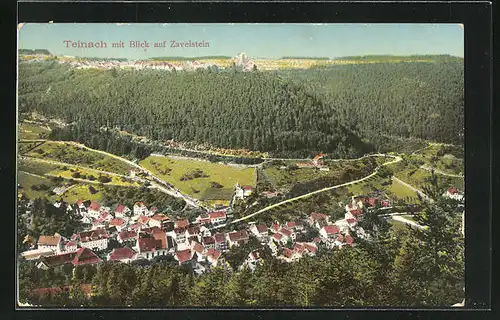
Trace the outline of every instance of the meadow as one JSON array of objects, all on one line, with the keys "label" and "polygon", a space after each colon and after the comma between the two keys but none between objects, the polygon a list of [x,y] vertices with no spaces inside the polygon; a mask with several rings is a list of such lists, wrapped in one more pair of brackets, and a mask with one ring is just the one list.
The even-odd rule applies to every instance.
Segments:
[{"label": "meadow", "polygon": [[255,186],[256,176],[254,168],[240,168],[233,166],[205,161],[188,159],[176,157],[158,156],[150,156],[140,162],[139,164],[156,175],[163,180],[173,185],[183,193],[187,194],[201,200],[228,200],[231,198],[235,184]]}]

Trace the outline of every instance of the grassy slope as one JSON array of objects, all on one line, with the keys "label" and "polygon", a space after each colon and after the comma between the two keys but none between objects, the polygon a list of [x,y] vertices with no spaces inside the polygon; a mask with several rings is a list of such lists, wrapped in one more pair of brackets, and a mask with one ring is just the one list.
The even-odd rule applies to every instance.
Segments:
[{"label": "grassy slope", "polygon": [[68,144],[57,143],[48,141],[42,145],[32,150],[25,155],[27,156],[68,163],[94,169],[126,175],[129,173],[130,166],[127,164],[121,161],[111,157],[85,149]]},{"label": "grassy slope", "polygon": [[[215,181],[223,186],[222,196],[221,200],[227,200],[231,197],[234,184],[247,185],[255,186],[256,179],[255,174],[255,170],[251,168],[240,169],[227,165],[202,161],[156,156],[150,156],[140,162],[140,165],[157,175],[162,179],[172,184],[182,192],[197,198],[203,198],[206,191],[211,189],[210,182]],[[194,171],[196,169],[200,169],[210,177],[203,178],[196,178],[192,180],[180,181],[180,178],[184,175]],[[164,172],[167,168],[172,170],[168,173]],[[194,192],[193,188],[200,191],[198,193]],[[152,162],[159,164],[156,167]],[[212,200],[217,200],[212,197]]]}]

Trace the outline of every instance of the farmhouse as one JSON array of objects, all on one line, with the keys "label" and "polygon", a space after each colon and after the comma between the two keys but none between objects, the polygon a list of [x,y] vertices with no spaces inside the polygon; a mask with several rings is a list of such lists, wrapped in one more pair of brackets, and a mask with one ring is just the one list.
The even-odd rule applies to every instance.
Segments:
[{"label": "farmhouse", "polygon": [[221,211],[217,211],[208,213],[208,215],[210,219],[210,223],[215,224],[222,223],[226,221],[226,211],[222,210]]},{"label": "farmhouse", "polygon": [[179,265],[186,264],[190,264],[194,265],[194,261],[191,260],[194,258],[194,252],[190,249],[186,249],[184,250],[175,252],[174,258],[178,261]]},{"label": "farmhouse", "polygon": [[268,236],[268,229],[266,225],[265,224],[255,225],[257,224],[252,224],[251,228],[250,226],[250,231],[260,240],[268,240],[266,239]]},{"label": "farmhouse", "polygon": [[206,253],[207,260],[210,265],[213,266],[217,266],[220,256],[221,258],[221,253],[218,251],[214,249],[208,249]]}]

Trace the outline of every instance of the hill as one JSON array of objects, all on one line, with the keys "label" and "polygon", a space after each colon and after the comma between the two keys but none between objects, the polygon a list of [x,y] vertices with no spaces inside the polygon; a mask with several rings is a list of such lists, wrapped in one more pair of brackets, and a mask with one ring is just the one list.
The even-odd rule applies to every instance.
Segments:
[{"label": "hill", "polygon": [[[320,151],[327,152],[335,156],[358,156],[373,150],[362,139],[339,122],[339,116],[319,100],[306,91],[304,87],[281,81],[277,75],[268,72],[242,73],[237,72],[215,73],[201,71],[193,73],[170,73],[158,71],[84,70],[73,69],[66,65],[39,62],[19,66],[19,112],[37,111],[47,116],[61,118],[69,122],[76,122],[78,130],[73,131],[73,135],[85,135],[87,140],[96,139],[92,136],[101,126],[114,127],[157,140],[171,140],[210,145],[227,148],[244,148],[252,150],[268,151],[275,155],[288,156],[310,156]],[[81,142],[81,137],[76,136],[72,138]]]}]

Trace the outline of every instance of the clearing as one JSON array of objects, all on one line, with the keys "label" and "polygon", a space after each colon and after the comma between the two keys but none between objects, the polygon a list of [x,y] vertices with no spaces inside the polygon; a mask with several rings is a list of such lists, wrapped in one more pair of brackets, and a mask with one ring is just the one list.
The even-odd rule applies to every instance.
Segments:
[{"label": "clearing", "polygon": [[206,161],[164,156],[150,156],[138,163],[143,167],[150,171],[161,179],[169,183],[182,192],[195,198],[202,200],[229,200],[232,196],[235,184],[255,186],[256,178],[255,168],[239,168],[232,166],[219,163],[213,163]]}]

